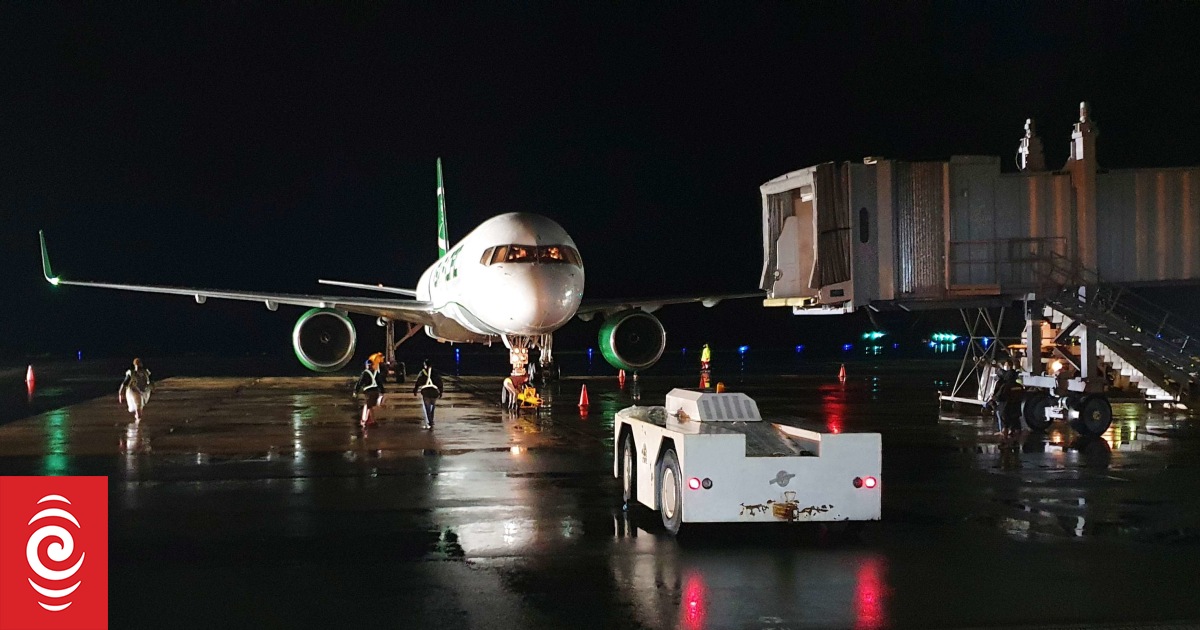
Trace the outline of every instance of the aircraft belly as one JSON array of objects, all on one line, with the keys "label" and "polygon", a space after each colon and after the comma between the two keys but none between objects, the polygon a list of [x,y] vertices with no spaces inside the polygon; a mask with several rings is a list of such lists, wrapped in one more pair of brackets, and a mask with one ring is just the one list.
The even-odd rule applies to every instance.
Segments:
[{"label": "aircraft belly", "polygon": [[450,302],[437,310],[435,326],[426,326],[426,331],[429,336],[442,340],[460,343],[488,343],[496,338],[496,333],[483,323],[468,310],[458,303]]}]

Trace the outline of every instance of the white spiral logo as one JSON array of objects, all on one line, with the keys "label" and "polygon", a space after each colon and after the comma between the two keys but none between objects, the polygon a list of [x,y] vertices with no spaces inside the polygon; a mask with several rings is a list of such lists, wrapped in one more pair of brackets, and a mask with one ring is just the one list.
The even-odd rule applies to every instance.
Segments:
[{"label": "white spiral logo", "polygon": [[[74,551],[74,541],[71,533],[61,525],[45,524],[32,534],[27,544],[26,555],[29,566],[38,577],[60,586],[74,576],[82,566],[86,554],[81,553],[77,562],[67,570],[55,570],[47,567],[40,556],[39,551],[42,542],[48,538],[55,539],[46,548],[46,555],[50,561],[61,564],[69,561]],[[52,507],[41,510],[30,519],[29,526],[42,519],[55,518],[70,522],[78,529],[81,529],[79,522],[68,510]],[[44,587],[28,578],[29,583],[37,593],[52,600],[60,600],[72,594],[82,584],[80,580],[66,588],[54,589]],[[49,611],[55,612],[65,610],[72,602],[68,601],[62,604],[48,604],[38,600],[39,605]],[[45,502],[60,502],[70,505],[70,501],[59,495],[46,495],[38,501],[39,505]]]}]

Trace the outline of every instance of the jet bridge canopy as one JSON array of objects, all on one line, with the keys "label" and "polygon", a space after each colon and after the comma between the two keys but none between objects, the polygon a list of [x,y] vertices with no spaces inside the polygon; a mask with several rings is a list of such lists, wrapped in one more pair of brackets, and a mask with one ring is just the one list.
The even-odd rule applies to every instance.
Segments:
[{"label": "jet bridge canopy", "polygon": [[1085,271],[1106,283],[1131,284],[1197,282],[1200,278],[1200,167],[1102,170],[1095,160],[1096,131],[1083,108],[1072,135],[1071,156],[1062,171],[1041,170],[1040,144],[1028,123],[1017,172],[1002,172],[1000,157],[958,155],[946,161],[920,162],[866,157],[861,163],[826,163],[793,171],[761,185],[764,262],[760,286],[768,293],[765,306],[791,306],[796,314],[846,313],[861,307],[944,308],[1044,293],[1082,282]]}]

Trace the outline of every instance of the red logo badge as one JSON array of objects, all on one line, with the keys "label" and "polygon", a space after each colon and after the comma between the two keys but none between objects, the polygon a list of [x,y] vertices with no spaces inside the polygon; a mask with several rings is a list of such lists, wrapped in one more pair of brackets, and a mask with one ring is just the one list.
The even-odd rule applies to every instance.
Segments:
[{"label": "red logo badge", "polygon": [[106,477],[0,477],[0,630],[108,629],[108,485]]}]

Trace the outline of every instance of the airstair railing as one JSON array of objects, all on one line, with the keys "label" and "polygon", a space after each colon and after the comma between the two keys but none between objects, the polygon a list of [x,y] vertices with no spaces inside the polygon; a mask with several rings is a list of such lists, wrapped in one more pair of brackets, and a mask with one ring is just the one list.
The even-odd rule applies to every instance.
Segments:
[{"label": "airstair railing", "polygon": [[[1101,314],[1117,317],[1138,332],[1161,341],[1160,346],[1167,346],[1187,362],[1200,362],[1200,329],[1191,324],[1187,319],[1123,287],[1103,283],[1098,273],[1073,261],[1055,259],[1052,275],[1060,287],[1060,297],[1066,298],[1092,314]],[[1081,286],[1085,288],[1082,300],[1077,292]]]},{"label": "airstair railing", "polygon": [[1112,341],[1143,348],[1144,359],[1155,365],[1175,382],[1174,389],[1181,393],[1200,380],[1200,333],[1179,316],[1123,287],[1103,283],[1097,272],[1065,257],[1055,257],[1045,271],[1047,289],[1038,293],[1060,308],[1069,310],[1068,315],[1110,328],[1110,332],[1129,335],[1127,340],[1120,336]]},{"label": "airstair railing", "polygon": [[1066,251],[1067,243],[1065,237],[1029,237],[1018,238],[952,241],[948,244],[949,285],[951,289],[970,286],[995,285],[1002,293],[1037,290],[1044,287],[1047,275],[1052,267],[1068,259],[1061,254]]}]

